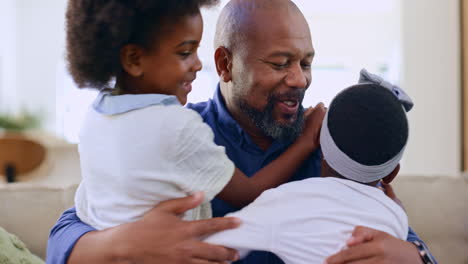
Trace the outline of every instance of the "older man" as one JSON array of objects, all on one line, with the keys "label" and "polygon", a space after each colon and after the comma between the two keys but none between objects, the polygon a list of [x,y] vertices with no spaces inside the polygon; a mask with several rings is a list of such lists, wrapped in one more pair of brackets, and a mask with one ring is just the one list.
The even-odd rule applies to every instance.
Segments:
[{"label": "older man", "polygon": [[[270,152],[273,150],[286,148],[294,138],[302,120],[302,114],[300,105],[302,100],[301,92],[309,86],[311,81],[311,71],[310,67],[315,52],[313,47],[309,28],[303,15],[294,3],[289,1],[255,0],[233,0],[223,10],[218,22],[215,43],[216,48],[215,60],[220,80],[220,92],[215,96],[213,101],[193,107],[197,110],[210,104],[223,106],[223,102],[216,102],[221,95],[226,108],[237,124],[242,127],[240,135],[247,134],[245,148],[240,147],[227,138],[217,139],[217,143],[226,146],[229,157],[247,174],[252,174],[263,167],[276,156]],[[414,263],[420,261],[414,244],[388,238],[389,241],[395,241],[395,247],[388,248],[384,254],[402,255],[403,259],[399,259],[395,262],[400,264],[405,257],[414,258]],[[319,176],[318,153],[310,157],[296,173],[293,180]],[[282,263],[279,259],[269,253],[254,252],[241,263]],[[216,199],[213,206],[215,215],[219,216],[237,210]],[[330,261],[346,260],[344,254],[359,254],[359,246],[356,251],[347,251],[330,259]],[[372,255],[372,244],[364,244],[368,250],[364,259]],[[411,230],[409,240],[419,240]],[[257,151],[257,155],[248,154],[250,150]],[[409,253],[405,254],[405,248]]]},{"label": "older man", "polygon": [[[220,79],[220,84],[212,100],[188,106],[201,114],[205,122],[213,128],[216,144],[225,146],[228,156],[247,176],[252,175],[275,159],[288,148],[301,131],[305,111],[301,104],[305,91],[311,83],[311,64],[315,54],[307,22],[297,7],[290,0],[233,0],[223,10],[217,26],[215,62]],[[50,263],[137,263],[220,263],[237,258],[233,252],[220,247],[199,242],[198,237],[237,225],[234,219],[220,218],[195,222],[183,222],[174,216],[200,203],[200,197],[196,196],[162,203],[139,221],[102,231],[95,231],[77,218],[73,208],[65,212],[53,229],[49,240],[48,259]],[[353,247],[330,258],[329,263],[422,263],[416,247],[410,243],[364,227],[356,230]],[[291,179],[296,180],[319,176],[320,155],[317,151],[310,156]],[[275,255],[265,252],[255,252],[241,263],[282,263]],[[221,216],[237,209],[222,201],[216,199],[213,203],[214,216]],[[412,239],[419,239],[411,234]]]}]

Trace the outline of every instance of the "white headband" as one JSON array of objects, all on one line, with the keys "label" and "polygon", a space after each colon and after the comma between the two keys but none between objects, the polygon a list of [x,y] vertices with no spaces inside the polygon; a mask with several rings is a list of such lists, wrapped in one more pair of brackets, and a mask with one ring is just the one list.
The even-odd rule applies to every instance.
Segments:
[{"label": "white headband", "polygon": [[324,158],[330,167],[343,176],[349,179],[363,183],[367,183],[379,180],[390,174],[398,165],[402,157],[406,144],[402,149],[394,158],[382,164],[378,165],[369,166],[361,164],[355,161],[337,147],[328,129],[328,110],[322,124],[320,139],[320,143]]}]

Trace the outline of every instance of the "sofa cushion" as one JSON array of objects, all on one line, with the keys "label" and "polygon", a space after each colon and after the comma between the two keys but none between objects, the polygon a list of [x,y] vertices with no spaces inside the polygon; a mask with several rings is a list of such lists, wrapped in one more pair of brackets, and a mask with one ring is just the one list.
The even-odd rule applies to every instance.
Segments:
[{"label": "sofa cushion", "polygon": [[14,185],[3,187],[0,191],[0,210],[1,214],[0,221],[0,226],[19,237],[33,253],[44,259],[46,251],[48,236],[50,230],[63,211],[73,206],[74,194],[77,186],[75,185],[63,188],[44,187],[24,184]]},{"label": "sofa cushion", "polygon": [[419,176],[398,176],[394,184],[396,195],[401,199],[409,217],[409,225],[414,228],[416,232],[427,244],[439,263],[466,264],[468,262],[468,182],[465,177],[461,176],[454,177],[446,176],[435,177]]}]

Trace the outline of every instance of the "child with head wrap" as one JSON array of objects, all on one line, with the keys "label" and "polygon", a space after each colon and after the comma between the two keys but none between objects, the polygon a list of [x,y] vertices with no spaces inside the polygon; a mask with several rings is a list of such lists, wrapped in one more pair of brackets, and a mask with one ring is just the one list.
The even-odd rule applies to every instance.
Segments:
[{"label": "child with head wrap", "polygon": [[389,184],[399,172],[399,164],[407,143],[409,130],[406,114],[413,106],[411,99],[403,90],[362,69],[359,83],[344,90],[334,98],[323,121],[320,139],[323,154],[321,178],[314,178],[285,184],[277,188],[266,191],[254,202],[240,211],[230,215],[242,219],[242,225],[237,229],[224,231],[208,237],[205,241],[237,249],[244,257],[250,250],[261,250],[273,252],[286,263],[322,263],[329,256],[342,249],[356,226],[365,226],[386,232],[405,241],[408,233],[408,220],[403,208],[395,202],[396,198]]}]

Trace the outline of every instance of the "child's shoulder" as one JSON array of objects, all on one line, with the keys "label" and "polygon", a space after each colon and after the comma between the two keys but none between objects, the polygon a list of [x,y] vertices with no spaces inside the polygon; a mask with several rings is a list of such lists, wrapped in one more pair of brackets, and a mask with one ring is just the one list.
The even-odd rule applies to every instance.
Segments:
[{"label": "child's shoulder", "polygon": [[[195,122],[203,122],[203,120],[199,113],[191,109],[186,108],[182,106],[173,105],[161,107],[157,110],[159,114],[158,113],[159,117],[166,122],[173,124],[183,124]],[[151,108],[153,107],[148,107]]]},{"label": "child's shoulder", "polygon": [[111,133],[115,135],[128,135],[129,133],[134,135],[164,131],[174,133],[184,130],[188,127],[198,127],[203,121],[200,115],[193,110],[184,107],[180,105],[152,105],[118,114],[108,115],[97,112],[95,109],[88,111],[81,133],[88,131],[91,133],[95,133],[100,130],[103,134],[107,134],[111,131],[119,131],[119,133]]},{"label": "child's shoulder", "polygon": [[153,127],[153,129],[163,129],[172,133],[176,137],[182,133],[201,133],[209,128],[207,126],[204,122],[200,114],[193,110],[177,105],[172,105],[168,106],[151,106],[140,110],[138,114],[139,123],[146,124],[146,126]]},{"label": "child's shoulder", "polygon": [[201,116],[195,111],[184,107],[179,105],[169,105],[165,106],[159,105],[153,105],[125,113],[120,117],[131,119],[137,119],[141,121],[148,122],[161,122],[170,124],[174,125],[179,124],[183,124],[187,122],[202,122]]},{"label": "child's shoulder", "polygon": [[326,177],[312,177],[302,180],[289,182],[281,185],[274,189],[280,194],[288,196],[292,194],[301,195],[301,194],[318,193],[331,189],[336,188],[336,186],[342,185],[336,182],[332,178]]}]

